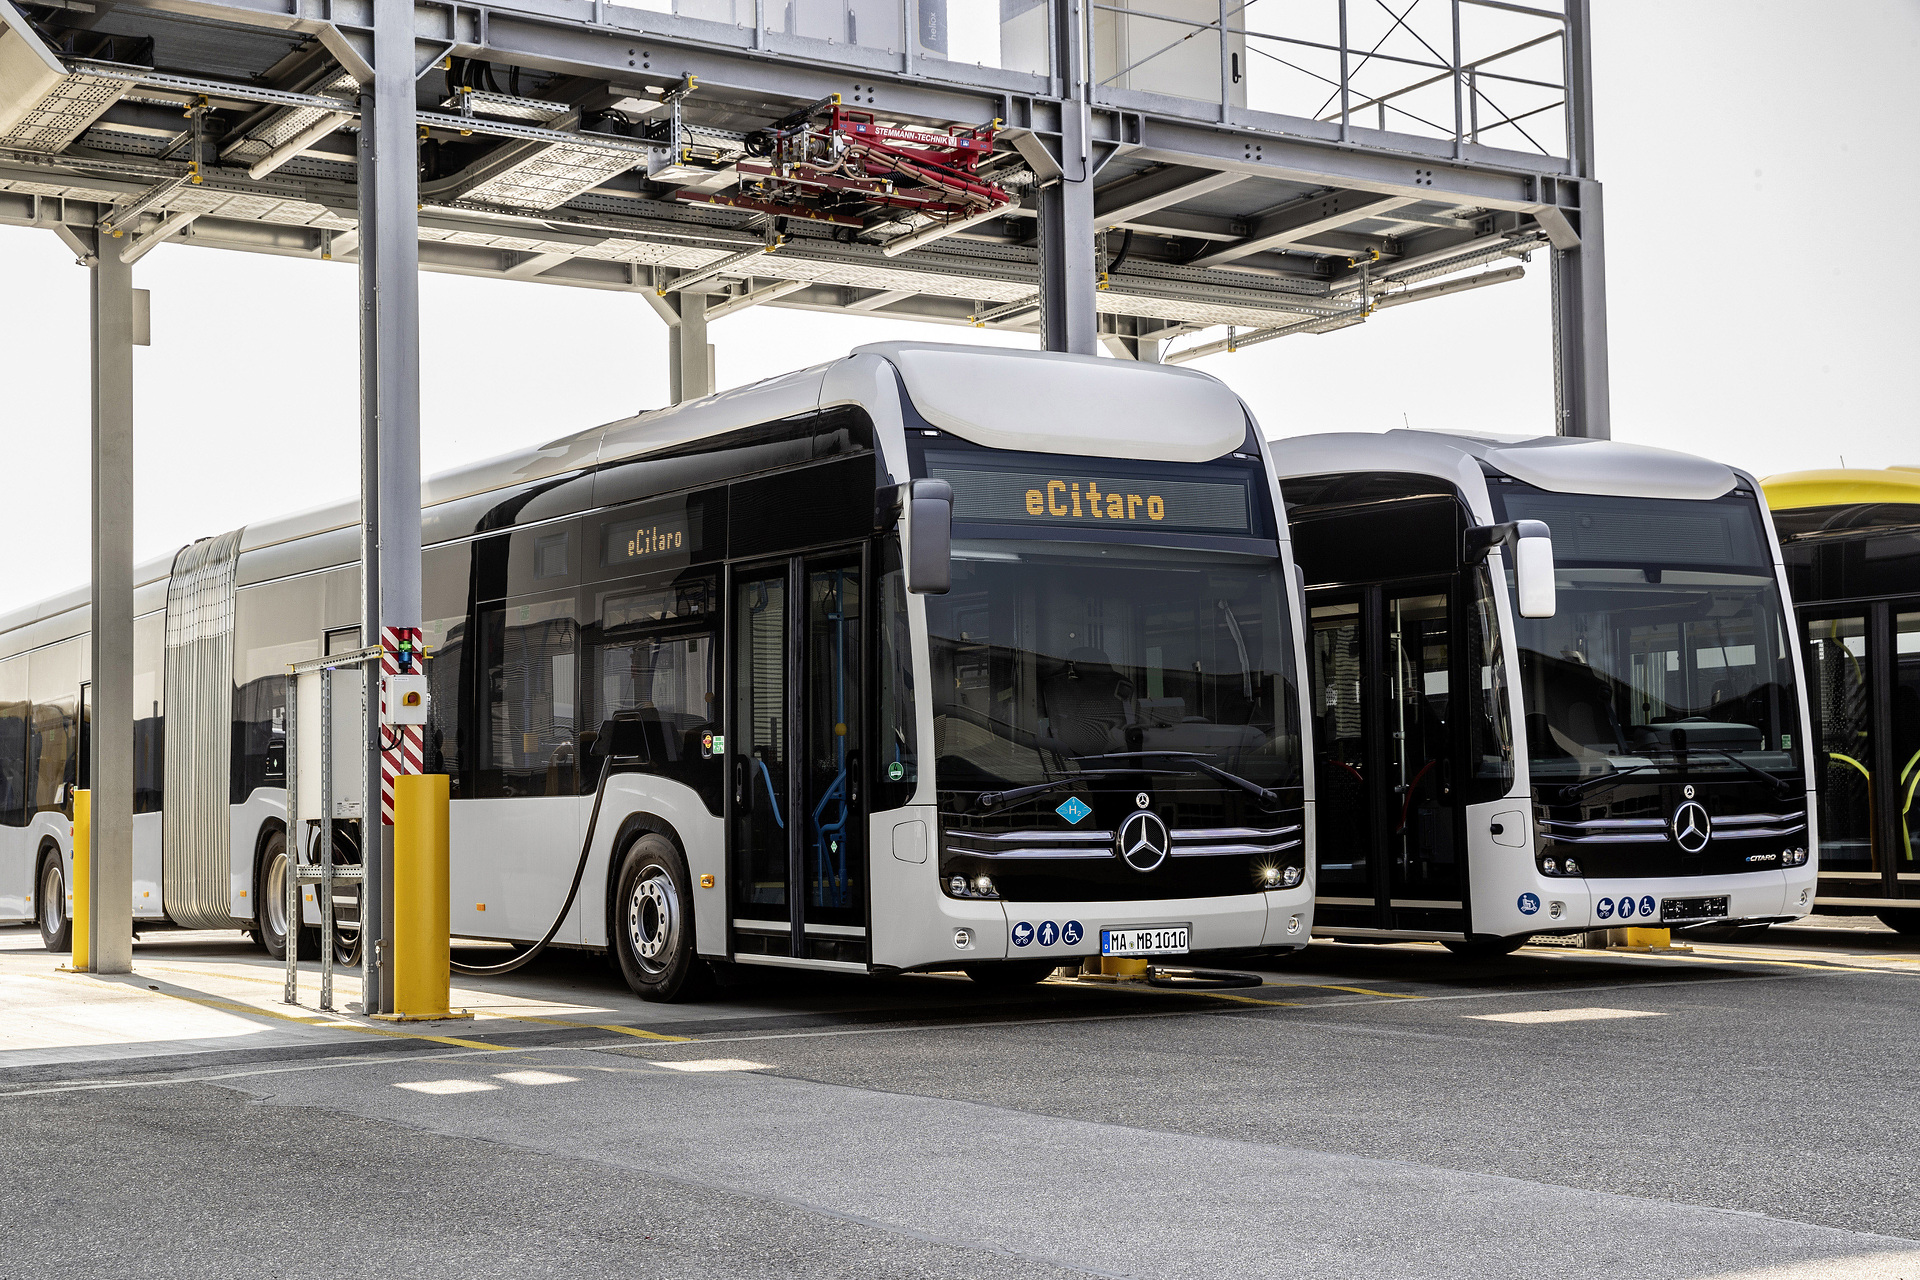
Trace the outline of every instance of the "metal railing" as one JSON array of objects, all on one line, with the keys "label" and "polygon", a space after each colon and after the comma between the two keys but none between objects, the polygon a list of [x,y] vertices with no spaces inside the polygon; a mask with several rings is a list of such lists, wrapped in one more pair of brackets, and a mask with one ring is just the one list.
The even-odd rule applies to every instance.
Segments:
[{"label": "metal railing", "polygon": [[1235,109],[1335,125],[1343,142],[1363,128],[1451,140],[1457,157],[1466,145],[1493,146],[1556,157],[1572,154],[1568,53],[1572,15],[1567,7],[1509,3],[1504,0],[1312,0],[1287,7],[1277,30],[1257,23],[1279,0],[1100,0],[1090,5],[1096,84],[1102,91],[1143,93],[1210,104],[1225,118]]},{"label": "metal railing", "polygon": [[[304,920],[300,887],[310,884],[318,887],[320,991],[318,1008],[332,1012],[336,928],[334,890],[338,884],[364,884],[369,824],[378,824],[378,810],[362,799],[362,865],[336,867],[334,857],[335,788],[333,774],[333,676],[339,668],[379,664],[383,650],[377,645],[291,664],[288,671],[284,742],[286,801],[284,1002],[298,1003],[298,954]],[[298,772],[298,732],[299,680],[304,675],[317,675],[320,682],[319,781],[320,801],[316,865],[309,867],[299,799]],[[367,941],[364,887],[360,896],[360,925],[363,992],[372,990],[377,959]],[[362,1009],[370,1007],[363,994]]]}]

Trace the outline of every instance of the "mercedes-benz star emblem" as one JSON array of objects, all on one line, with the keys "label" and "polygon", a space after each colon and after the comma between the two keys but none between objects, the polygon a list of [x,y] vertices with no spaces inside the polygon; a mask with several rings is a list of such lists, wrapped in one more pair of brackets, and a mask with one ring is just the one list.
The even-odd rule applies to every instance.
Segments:
[{"label": "mercedes-benz star emblem", "polygon": [[1673,838],[1682,850],[1688,853],[1698,853],[1706,847],[1712,836],[1711,820],[1705,808],[1698,802],[1689,800],[1675,810],[1670,824]]},{"label": "mercedes-benz star emblem", "polygon": [[1170,851],[1171,839],[1165,823],[1155,814],[1147,810],[1137,810],[1128,816],[1120,826],[1117,837],[1117,848],[1120,855],[1132,868],[1143,873],[1155,870],[1166,860]]}]

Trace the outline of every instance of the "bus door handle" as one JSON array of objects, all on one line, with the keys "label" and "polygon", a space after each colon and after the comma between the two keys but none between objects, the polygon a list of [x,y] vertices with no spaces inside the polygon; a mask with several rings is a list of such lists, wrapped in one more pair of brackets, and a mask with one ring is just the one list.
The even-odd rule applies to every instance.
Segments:
[{"label": "bus door handle", "polygon": [[747,775],[746,759],[736,754],[733,758],[734,766],[734,802],[736,806],[745,804],[745,782]]}]

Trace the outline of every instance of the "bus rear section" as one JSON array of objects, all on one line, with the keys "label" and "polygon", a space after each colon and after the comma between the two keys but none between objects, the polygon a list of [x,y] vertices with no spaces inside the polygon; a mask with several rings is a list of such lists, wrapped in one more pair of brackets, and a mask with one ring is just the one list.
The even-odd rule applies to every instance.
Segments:
[{"label": "bus rear section", "polygon": [[1282,482],[1308,591],[1308,644],[1320,819],[1317,931],[1336,936],[1433,938],[1465,953],[1509,951],[1533,934],[1783,921],[1811,910],[1817,854],[1809,815],[1805,700],[1778,555],[1754,480],[1714,462],[1635,446],[1572,439],[1508,440],[1414,432],[1300,438],[1287,443]]}]

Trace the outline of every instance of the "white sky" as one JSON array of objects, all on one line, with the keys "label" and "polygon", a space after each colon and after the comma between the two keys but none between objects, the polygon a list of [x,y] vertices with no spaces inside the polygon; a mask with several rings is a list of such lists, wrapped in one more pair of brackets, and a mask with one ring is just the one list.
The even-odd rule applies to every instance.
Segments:
[{"label": "white sky", "polygon": [[[1920,263],[1899,231],[1899,210],[1920,207],[1912,134],[1920,119],[1920,7],[1911,0],[1854,0],[1817,6],[1775,0],[1596,0],[1597,167],[1606,189],[1614,437],[1705,454],[1763,474],[1814,466],[1920,463],[1915,408],[1906,382],[1919,338]],[[153,291],[154,345],[136,351],[136,552],[141,560],[246,522],[351,495],[357,487],[356,273],[352,266],[162,246],[139,263],[135,284]],[[422,274],[423,466],[432,472],[666,403],[666,332],[639,296]],[[1271,436],[1403,425],[1551,431],[1550,328],[1544,255],[1521,282],[1389,311],[1342,333],[1285,339],[1196,363],[1243,394]],[[51,232],[0,227],[0,612],[83,582],[87,563],[89,398],[85,274]],[[898,338],[1031,345],[1032,339],[976,330],[758,308],[712,326],[722,387],[837,357],[859,343]]]}]

